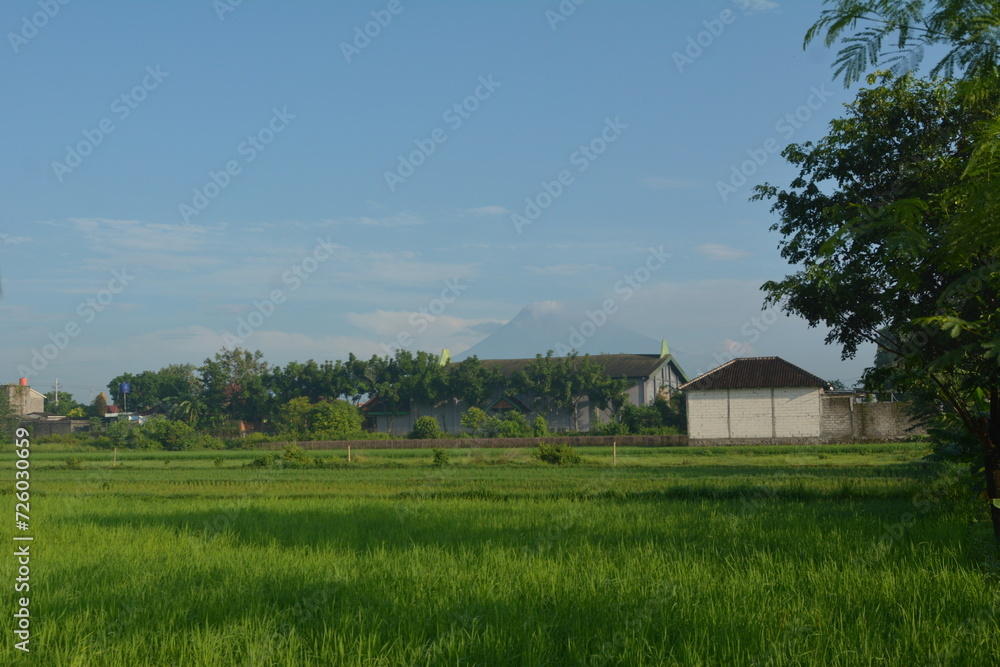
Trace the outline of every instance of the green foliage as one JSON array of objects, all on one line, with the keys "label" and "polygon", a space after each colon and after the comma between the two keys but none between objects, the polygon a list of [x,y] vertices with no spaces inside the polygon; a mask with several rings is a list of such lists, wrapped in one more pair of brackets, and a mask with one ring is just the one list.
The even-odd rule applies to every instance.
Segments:
[{"label": "green foliage", "polygon": [[67,469],[74,470],[80,470],[82,467],[83,459],[79,457],[68,457],[65,461],[65,465]]},{"label": "green foliage", "polygon": [[592,429],[594,435],[674,435],[682,433],[686,430],[686,402],[681,394],[675,392],[669,400],[662,394],[658,395],[651,404],[640,406],[627,404],[618,412],[619,422],[609,422]]},{"label": "green foliage", "polygon": [[[516,410],[510,410],[501,416],[492,416],[480,409],[474,407],[465,412],[460,419],[462,426],[466,428],[473,437],[490,438],[510,438],[531,437],[535,435],[539,426],[544,426],[544,418],[539,417],[532,424],[528,423],[524,415]],[[539,419],[543,421],[539,425]]]},{"label": "green foliage", "polygon": [[459,363],[451,364],[448,368],[447,382],[451,394],[457,397],[467,405],[480,409],[485,407],[493,396],[504,391],[508,384],[502,373],[494,366],[484,366],[476,356],[472,356]]},{"label": "green foliage", "polygon": [[535,417],[532,423],[532,437],[544,437],[550,435],[547,421],[543,416],[539,415]]},{"label": "green foliage", "polygon": [[437,419],[431,416],[422,416],[417,419],[414,424],[414,428],[410,435],[411,439],[436,439],[442,437],[442,432]]},{"label": "green foliage", "polygon": [[962,72],[967,78],[990,77],[997,73],[1000,48],[1000,15],[995,2],[975,2],[944,0],[914,2],[901,0],[862,2],[858,0],[833,0],[831,9],[823,10],[820,19],[808,30],[805,40],[806,44],[822,36],[827,47],[841,39],[842,47],[835,62],[835,76],[843,76],[845,86],[861,80],[869,67],[881,64],[894,70],[911,71],[920,67],[927,46],[935,46],[934,52],[943,55],[930,71],[931,76],[952,78]]},{"label": "green foliage", "polygon": [[285,463],[307,463],[311,462],[311,459],[302,448],[295,444],[288,444],[283,447],[281,457]]},{"label": "green foliage", "polygon": [[45,411],[56,414],[73,417],[84,417],[84,406],[76,401],[71,393],[60,391],[58,394],[58,405],[56,401],[57,396],[55,390],[44,394],[45,402]]},{"label": "green foliage", "polygon": [[112,447],[124,449],[142,450],[159,449],[171,451],[180,451],[206,448],[219,449],[224,446],[221,440],[200,433],[186,423],[167,419],[162,417],[149,418],[144,424],[122,420],[114,422],[107,430],[107,435]]},{"label": "green foliage", "polygon": [[275,421],[275,425],[279,433],[287,435],[301,436],[312,430],[312,414],[314,407],[307,396],[299,396],[287,401],[278,408]]},{"label": "green foliage", "polygon": [[447,450],[439,448],[434,448],[433,451],[432,466],[436,468],[442,468],[448,464],[449,458]]},{"label": "green foliage", "polygon": [[138,423],[124,420],[118,420],[108,427],[106,432],[112,447],[122,449],[143,450],[160,448],[157,443],[150,439]]},{"label": "green foliage", "polygon": [[316,439],[346,439],[361,431],[364,419],[359,409],[346,401],[338,400],[331,401],[322,401],[314,406],[309,415],[313,432]]},{"label": "green foliage", "polygon": [[277,454],[272,455],[261,455],[254,458],[248,465],[250,468],[267,468],[273,466],[278,458]]},{"label": "green foliage", "polygon": [[544,462],[557,465],[568,465],[579,464],[581,461],[581,457],[571,445],[556,445],[549,443],[540,443],[537,452],[537,457]]},{"label": "green foliage", "polygon": [[609,436],[628,435],[632,434],[627,424],[620,422],[610,421],[597,425],[591,429],[591,434],[599,436]]},{"label": "green foliage", "polygon": [[[747,665],[754,661],[775,665],[995,665],[997,628],[995,575],[978,543],[989,534],[978,515],[936,479],[933,467],[919,461],[926,446],[869,445],[862,447],[635,448],[630,455],[642,466],[553,468],[546,465],[468,465],[453,451],[445,492],[413,486],[430,461],[427,450],[387,451],[381,465],[275,474],[238,465],[214,469],[211,455],[175,454],[168,469],[152,454],[115,471],[106,487],[66,472],[46,471],[45,533],[50,544],[87,546],[44,551],[45,612],[59,623],[38,623],[32,636],[49,656],[73,656],[80,665],[322,665],[507,665]],[[210,568],[209,595],[194,584],[199,568]],[[337,567],[346,554],[363,554],[365,567]],[[80,494],[85,487],[87,502],[53,502]],[[228,458],[248,463],[253,455],[234,451]],[[61,466],[64,453],[36,461]],[[97,626],[125,628],[124,632],[94,632]],[[365,641],[336,642],[335,637],[365,637]],[[125,527],[108,540],[108,525]],[[55,657],[49,664],[73,664]]]},{"label": "green foliage", "polygon": [[[782,153],[800,171],[787,190],[758,185],[756,199],[772,199],[780,221],[772,228],[782,232],[781,254],[799,270],[780,281],[766,282],[767,302],[830,330],[826,341],[839,343],[844,357],[854,356],[860,344],[872,341],[889,353],[864,378],[869,390],[894,387],[946,407],[975,439],[982,454],[990,498],[1000,497],[1000,363],[1000,214],[997,137],[1000,84],[992,77],[964,85],[953,81],[926,81],[884,72],[868,78],[871,88],[861,90],[844,118],[832,121],[829,134],[815,145],[791,145]],[[1000,511],[993,511],[994,534],[1000,541]]]},{"label": "green foliage", "polygon": [[501,417],[496,417],[492,418],[491,427],[494,433],[491,437],[506,438],[513,438],[532,437],[534,434],[533,426],[528,423],[524,415],[520,412],[516,410],[509,410]]},{"label": "green foliage", "polygon": [[485,411],[477,407],[470,407],[460,418],[461,425],[474,437],[490,437],[484,434],[488,433],[488,427],[491,418]]},{"label": "green foliage", "polygon": [[18,422],[18,416],[10,402],[7,387],[0,387],[0,432],[4,437],[4,439],[13,438]]},{"label": "green foliage", "polygon": [[264,381],[269,366],[258,349],[254,352],[241,348],[230,350],[224,348],[211,359],[206,359],[198,371],[200,378],[202,393],[207,409],[215,420],[224,419],[259,422],[269,414],[269,396]]}]

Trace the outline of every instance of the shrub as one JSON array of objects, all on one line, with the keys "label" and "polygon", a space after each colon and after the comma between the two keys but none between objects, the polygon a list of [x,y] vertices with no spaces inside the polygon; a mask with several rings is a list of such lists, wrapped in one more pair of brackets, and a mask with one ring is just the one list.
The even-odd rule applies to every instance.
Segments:
[{"label": "shrub", "polygon": [[508,438],[531,437],[535,435],[540,427],[544,425],[544,434],[548,434],[547,424],[543,418],[539,416],[533,423],[529,425],[524,415],[516,410],[511,410],[502,417],[490,416],[481,409],[472,407],[461,418],[462,425],[475,437],[493,438],[497,437]]},{"label": "shrub", "polygon": [[599,424],[591,429],[591,435],[608,436],[629,435],[629,431],[628,427],[620,422],[610,421],[610,422]]},{"label": "shrub", "polygon": [[477,407],[471,407],[461,416],[460,421],[461,425],[470,432],[473,437],[491,437],[487,434],[491,417],[481,409]]},{"label": "shrub", "polygon": [[272,466],[277,458],[277,455],[262,455],[257,457],[248,465],[254,468],[263,468]]},{"label": "shrub", "polygon": [[295,444],[286,444],[282,450],[281,459],[286,463],[290,462],[294,463],[305,464],[311,463],[311,459],[302,448]]},{"label": "shrub", "polygon": [[509,438],[531,437],[533,434],[533,430],[532,426],[528,424],[524,415],[516,410],[511,410],[501,418],[494,418],[494,437]]},{"label": "shrub", "polygon": [[159,449],[160,445],[149,437],[139,423],[120,420],[113,423],[107,430],[107,436],[112,446],[116,448],[137,450],[150,449]]},{"label": "shrub", "polygon": [[566,465],[577,464],[581,462],[581,458],[574,448],[569,445],[556,445],[540,442],[537,455],[540,460],[551,464],[562,465]]},{"label": "shrub", "polygon": [[215,466],[217,467],[221,467],[225,464],[226,460],[224,457],[215,457],[213,460]]},{"label": "shrub", "polygon": [[126,449],[135,449],[181,451],[202,448],[220,449],[224,446],[221,440],[198,432],[187,423],[155,416],[142,424],[120,420],[111,425],[107,430],[107,440],[111,446]]},{"label": "shrub", "polygon": [[411,439],[435,439],[441,437],[442,433],[439,426],[437,419],[431,416],[424,416],[418,418],[414,424],[414,428],[410,435]]},{"label": "shrub", "polygon": [[532,423],[533,437],[545,437],[550,435],[547,421],[543,416],[539,415],[535,417]]},{"label": "shrub", "polygon": [[447,451],[444,449],[438,448],[434,448],[433,453],[432,466],[436,468],[442,468],[448,464],[449,457]]},{"label": "shrub", "polygon": [[78,457],[70,457],[65,460],[66,468],[72,470],[80,470],[82,466],[83,459]]}]

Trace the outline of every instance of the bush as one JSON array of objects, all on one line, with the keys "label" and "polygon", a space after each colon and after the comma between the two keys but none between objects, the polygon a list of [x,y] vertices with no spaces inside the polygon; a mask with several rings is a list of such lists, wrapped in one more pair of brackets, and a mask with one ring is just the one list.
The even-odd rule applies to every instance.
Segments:
[{"label": "bush", "polygon": [[[523,414],[515,410],[508,411],[503,417],[490,416],[481,409],[472,407],[461,418],[462,426],[469,430],[473,437],[494,438],[515,438],[535,436],[540,426],[544,426],[544,434],[548,434],[547,427],[544,418],[539,416],[530,426]],[[541,419],[542,425],[538,424]]]},{"label": "bush", "polygon": [[414,424],[414,428],[410,435],[411,439],[435,439],[440,438],[442,434],[437,419],[431,416],[424,416],[418,418]]},{"label": "bush", "polygon": [[607,436],[630,435],[629,430],[627,426],[619,422],[611,421],[610,422],[599,424],[591,429],[591,434],[601,436]]},{"label": "bush", "polygon": [[545,443],[540,443],[538,450],[537,455],[540,460],[547,463],[559,465],[569,465],[581,463],[581,457],[571,445],[556,445]]},{"label": "bush", "polygon": [[488,434],[491,417],[481,409],[477,407],[471,407],[461,416],[460,421],[461,425],[474,437],[491,437]]},{"label": "bush", "polygon": [[148,437],[140,424],[123,420],[117,420],[107,430],[107,435],[112,447],[123,449],[142,450],[162,448],[159,444]]},{"label": "bush", "polygon": [[436,468],[442,468],[448,464],[449,457],[447,452],[445,449],[437,448],[433,448],[433,455],[432,466]]},{"label": "bush", "polygon": [[203,448],[220,449],[224,446],[220,439],[200,433],[186,423],[161,417],[154,417],[142,424],[121,420],[117,421],[107,429],[107,438],[112,447],[127,449],[182,451]]},{"label": "bush", "polygon": [[282,450],[281,459],[286,463],[293,463],[306,464],[311,463],[311,459],[302,448],[295,444],[286,444]]},{"label": "bush", "polygon": [[512,410],[499,419],[495,418],[495,433],[494,437],[509,438],[531,437],[533,434],[533,430],[532,426],[528,424],[524,415],[517,411]]},{"label": "bush", "polygon": [[272,466],[278,457],[277,455],[262,455],[257,457],[248,465],[254,468],[263,468]]},{"label": "bush", "polygon": [[65,463],[67,469],[74,470],[80,470],[82,466],[83,459],[78,457],[71,457],[66,459]]}]

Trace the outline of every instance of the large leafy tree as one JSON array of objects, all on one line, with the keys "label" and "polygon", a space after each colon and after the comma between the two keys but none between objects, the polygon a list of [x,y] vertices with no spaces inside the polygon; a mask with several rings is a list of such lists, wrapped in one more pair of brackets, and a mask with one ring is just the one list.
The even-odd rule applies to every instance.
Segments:
[{"label": "large leafy tree", "polygon": [[[982,182],[969,174],[969,166],[981,144],[982,131],[996,120],[997,91],[970,97],[957,84],[884,74],[868,78],[871,88],[862,89],[845,117],[831,122],[830,134],[816,144],[790,145],[783,154],[800,172],[786,191],[767,185],[757,187],[755,199],[771,199],[779,221],[772,227],[782,233],[781,254],[801,269],[779,281],[766,282],[767,301],[805,318],[811,325],[829,326],[828,342],[841,345],[844,356],[853,356],[859,344],[872,341],[890,353],[895,362],[868,377],[872,384],[883,384],[890,373],[901,388],[931,393],[957,416],[981,446],[989,498],[1000,498],[1000,319],[1000,249],[995,231],[997,220],[986,215],[980,203]],[[1000,508],[993,508],[994,530],[1000,540]]]},{"label": "large leafy tree", "polygon": [[469,406],[483,409],[495,395],[504,391],[507,385],[507,380],[497,366],[484,364],[475,356],[471,356],[460,362],[450,364],[447,368],[447,378],[450,394],[456,397]]},{"label": "large leafy tree", "polygon": [[69,415],[72,411],[75,415],[82,412],[82,408],[87,407],[76,401],[71,393],[60,391],[58,394],[58,403],[56,400],[57,396],[55,391],[45,393],[45,403],[46,411],[52,413],[60,415]]},{"label": "large leafy tree", "polygon": [[124,373],[112,379],[107,385],[111,396],[114,396],[117,404],[123,404],[124,398],[119,391],[120,383],[127,382],[131,387],[131,392],[127,399],[129,410],[144,411],[160,406],[170,408],[182,402],[196,400],[200,391],[200,385],[195,366],[188,364],[176,364],[167,366],[157,371],[146,370],[136,374]]},{"label": "large leafy tree", "polygon": [[199,369],[204,405],[209,418],[252,421],[261,421],[267,416],[270,405],[270,397],[264,383],[268,368],[267,362],[263,360],[263,353],[258,350],[252,352],[242,348],[224,349],[207,359]]},{"label": "large leafy tree", "polygon": [[922,66],[928,46],[940,47],[944,53],[931,69],[931,76],[964,77],[970,80],[996,77],[1000,60],[1000,1],[988,0],[827,0],[828,7],[806,34],[806,44],[822,37],[827,46],[841,43],[834,75],[842,76],[846,85],[862,80],[872,66],[890,66],[898,73],[906,73]]}]

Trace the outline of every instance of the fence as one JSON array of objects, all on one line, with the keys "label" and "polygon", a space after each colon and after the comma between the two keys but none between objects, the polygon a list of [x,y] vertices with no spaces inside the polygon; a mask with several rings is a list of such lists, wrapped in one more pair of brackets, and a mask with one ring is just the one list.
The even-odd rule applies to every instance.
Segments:
[{"label": "fence", "polygon": [[[687,435],[658,436],[650,435],[632,435],[630,436],[560,436],[517,438],[463,438],[329,441],[299,441],[293,442],[304,449],[334,450],[351,448],[361,450],[391,449],[468,448],[533,448],[542,443],[560,444],[583,447],[590,446],[610,446],[615,443],[623,447],[672,447],[687,446]],[[265,449],[279,449],[291,443],[287,442],[256,443],[254,448]]]}]

